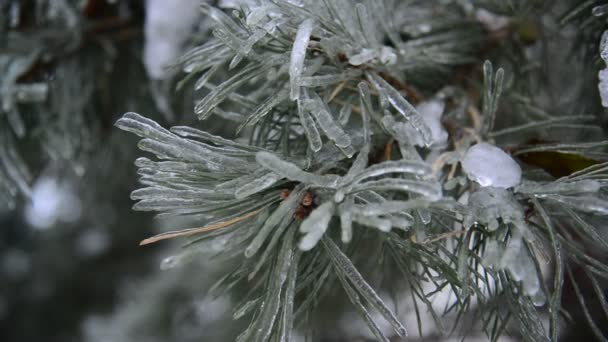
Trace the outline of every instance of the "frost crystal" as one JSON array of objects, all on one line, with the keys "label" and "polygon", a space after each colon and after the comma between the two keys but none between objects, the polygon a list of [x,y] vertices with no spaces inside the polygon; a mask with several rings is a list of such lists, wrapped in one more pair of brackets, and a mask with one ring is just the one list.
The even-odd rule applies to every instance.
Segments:
[{"label": "frost crystal", "polygon": [[488,187],[509,188],[519,184],[521,180],[522,174],[520,166],[509,155],[499,148],[490,144],[484,143],[480,143],[469,148],[462,162],[462,166],[469,179],[475,181],[484,187]]}]

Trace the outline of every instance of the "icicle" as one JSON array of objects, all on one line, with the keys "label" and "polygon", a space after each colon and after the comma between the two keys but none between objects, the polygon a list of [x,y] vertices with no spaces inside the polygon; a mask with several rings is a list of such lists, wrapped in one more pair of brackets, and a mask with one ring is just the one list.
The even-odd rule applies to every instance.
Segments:
[{"label": "icicle", "polygon": [[318,242],[324,235],[335,209],[333,201],[329,201],[324,203],[314,210],[312,212],[302,223],[300,227],[300,231],[305,234],[299,244],[299,248],[304,251],[308,251],[315,247]]},{"label": "icicle", "polygon": [[[308,88],[321,87],[327,87],[334,84],[348,80],[361,75],[361,70],[349,70],[338,74],[332,74],[316,76],[301,76],[299,85]],[[307,75],[309,72],[309,67],[306,70]]]},{"label": "icicle", "polygon": [[293,221],[293,216],[287,214],[281,221],[279,225],[275,227],[272,233],[272,237],[265,247],[264,251],[260,257],[258,257],[257,261],[252,271],[249,273],[248,278],[250,280],[254,279],[257,274],[272,256],[275,251],[276,251],[277,245],[282,237],[285,230],[290,229],[291,225]]},{"label": "icicle", "polygon": [[340,109],[338,121],[342,126],[347,125],[350,118],[352,112],[352,108],[350,104],[346,104],[348,105],[345,105]]},{"label": "icicle", "polygon": [[389,232],[392,227],[391,220],[377,217],[362,216],[355,214],[352,220],[362,225],[374,228],[379,230],[383,232]]},{"label": "icicle", "polygon": [[289,70],[291,87],[291,93],[290,98],[293,100],[299,100],[300,96],[300,78],[304,68],[304,63],[307,49],[312,31],[313,31],[314,23],[312,19],[308,19],[302,22],[298,28],[294,42],[291,54],[290,66]]},{"label": "icicle", "polygon": [[334,119],[332,115],[318,96],[313,93],[311,100],[305,100],[304,104],[307,110],[312,114],[319,126],[330,140],[332,140],[337,147],[344,151],[346,155],[350,158],[355,152],[352,146],[350,137],[345,133],[343,129]]},{"label": "icicle", "polygon": [[602,185],[599,181],[586,179],[586,180],[562,182],[558,181],[544,184],[530,181],[523,182],[521,185],[515,188],[515,192],[534,195],[545,194],[567,194],[595,193],[599,191]]},{"label": "icicle", "polygon": [[576,209],[586,212],[598,215],[608,215],[608,201],[602,199],[597,197],[589,196],[572,196],[550,195],[544,196],[544,198],[550,199],[564,204]]},{"label": "icicle", "polygon": [[349,243],[352,239],[353,232],[352,229],[352,225],[353,217],[352,208],[354,204],[354,196],[349,196],[345,201],[338,206],[338,210],[340,218],[341,226],[341,239],[343,243]]},{"label": "icicle", "polygon": [[238,199],[242,199],[262,191],[270,187],[280,180],[282,177],[277,174],[273,172],[271,172],[261,177],[256,179],[249,183],[244,185],[235,191],[235,197]]},{"label": "icicle", "polygon": [[608,4],[604,5],[600,5],[593,7],[592,12],[593,15],[598,17],[606,15],[608,12]]},{"label": "icicle", "polygon": [[256,332],[257,338],[253,341],[267,341],[273,332],[273,328],[280,310],[280,305],[282,298],[283,287],[287,279],[294,260],[294,254],[293,243],[295,230],[289,230],[286,234],[281,247],[277,256],[277,263],[270,279],[269,286],[266,297],[262,306],[263,310],[260,314],[259,320],[261,325]]},{"label": "icicle", "polygon": [[300,101],[298,101],[298,113],[300,120],[302,126],[308,139],[310,148],[313,152],[317,152],[321,150],[322,146],[322,142],[320,134],[314,121],[312,117],[304,108]]},{"label": "icicle", "polygon": [[263,75],[273,66],[274,60],[270,60],[265,63],[252,63],[245,67],[227,80],[217,86],[195,105],[194,111],[198,115],[200,120],[203,120],[209,117],[212,113],[214,108],[226,99],[231,94],[241,86],[256,77]]},{"label": "icicle", "polygon": [[422,176],[429,176],[432,174],[432,170],[428,164],[413,161],[403,160],[398,161],[387,161],[376,164],[369,167],[359,174],[353,179],[353,183],[358,183],[368,178],[376,177],[392,173],[407,173]]},{"label": "icicle", "polygon": [[293,257],[292,263],[287,276],[284,300],[280,328],[281,334],[277,342],[291,342],[292,338],[291,339],[295,316],[294,311],[296,291],[296,285],[298,278],[298,271],[299,261],[302,253],[299,251],[295,251]]},{"label": "icicle", "polygon": [[288,198],[282,201],[280,205],[272,213],[266,220],[263,225],[245,251],[245,255],[248,259],[257,253],[273,230],[279,225],[286,215],[291,215],[299,203],[301,195],[301,188],[295,188]]},{"label": "icicle", "polygon": [[325,133],[336,145],[338,147],[344,148],[350,145],[351,141],[349,137],[339,125],[337,124],[332,115],[327,109],[325,105],[319,97],[314,95],[311,99],[304,102],[305,106],[314,117],[319,125]]},{"label": "icicle", "polygon": [[233,314],[233,319],[237,320],[243,317],[248,313],[255,309],[258,304],[260,300],[260,298],[256,298],[256,299],[248,301],[241,306],[236,309]]},{"label": "icicle", "polygon": [[257,151],[261,149],[258,147],[239,143],[232,140],[228,139],[203,131],[191,127],[183,126],[176,126],[169,129],[173,132],[183,137],[194,137],[204,141],[208,141],[215,144],[228,146],[236,149]]},{"label": "icicle", "polygon": [[386,191],[403,191],[416,193],[434,200],[441,198],[441,188],[439,184],[418,181],[414,180],[398,179],[384,179],[380,180],[372,181],[360,183],[353,187],[351,193],[367,190]]},{"label": "icicle", "polygon": [[321,187],[335,188],[337,185],[340,177],[335,175],[317,175],[303,171],[299,167],[292,163],[282,160],[274,154],[267,152],[258,152],[256,155],[256,161],[264,167],[290,180],[298,181],[305,184],[315,185]]},{"label": "icicle", "polygon": [[361,215],[366,216],[374,216],[401,213],[409,210],[423,208],[427,208],[430,204],[429,200],[419,199],[414,199],[407,201],[386,201],[379,203],[374,203],[362,205],[357,205],[355,212]]},{"label": "icicle", "polygon": [[378,57],[378,51],[374,49],[368,49],[364,48],[357,54],[353,56],[349,57],[349,63],[355,66],[358,66],[367,63],[371,62],[373,60]]},{"label": "icicle", "polygon": [[394,327],[396,333],[400,336],[407,336],[407,331],[390,308],[385,303],[369,284],[365,280],[350,260],[338,247],[330,238],[323,239],[323,244],[332,257],[331,259],[336,267],[345,277],[349,279],[355,289]]},{"label": "icicle", "polygon": [[396,110],[404,116],[419,133],[425,144],[428,146],[432,144],[432,133],[429,127],[425,123],[422,117],[412,105],[395,89],[382,78],[374,73],[367,73],[367,77],[380,93],[385,93],[388,101]]},{"label": "icicle", "polygon": [[375,22],[373,17],[370,12],[369,3],[357,3],[355,6],[357,17],[360,24],[362,36],[364,37],[369,46],[376,46],[381,45],[376,34],[377,30],[377,25]]},{"label": "icicle", "polygon": [[282,88],[278,93],[274,93],[268,97],[265,101],[260,104],[247,119],[241,126],[241,128],[246,125],[251,126],[255,125],[257,122],[268,114],[276,107],[288,98],[289,93],[287,88]]},{"label": "icicle", "polygon": [[203,74],[196,82],[194,86],[195,90],[199,90],[204,87],[212,76],[219,70],[222,65],[222,63],[217,63],[217,64],[213,66],[204,73]]}]

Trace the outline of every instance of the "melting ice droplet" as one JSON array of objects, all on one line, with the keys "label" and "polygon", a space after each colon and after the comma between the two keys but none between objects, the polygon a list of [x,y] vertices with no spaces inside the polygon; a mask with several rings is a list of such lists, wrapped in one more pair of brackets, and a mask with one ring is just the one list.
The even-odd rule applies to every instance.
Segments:
[{"label": "melting ice droplet", "polygon": [[485,143],[481,143],[470,147],[462,161],[462,166],[469,179],[477,182],[482,186],[487,187],[510,188],[520,183],[522,174],[521,168],[512,157],[499,148],[493,145]]}]

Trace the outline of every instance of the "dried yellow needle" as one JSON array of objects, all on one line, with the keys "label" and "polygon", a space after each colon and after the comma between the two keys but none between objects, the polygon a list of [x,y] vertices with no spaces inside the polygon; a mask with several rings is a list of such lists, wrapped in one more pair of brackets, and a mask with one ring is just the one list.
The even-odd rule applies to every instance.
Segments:
[{"label": "dried yellow needle", "polygon": [[225,221],[212,224],[207,226],[195,228],[186,229],[178,231],[167,232],[145,239],[140,242],[140,246],[149,244],[157,242],[161,240],[171,239],[176,237],[189,236],[197,234],[211,231],[223,228],[234,224],[242,221],[256,215],[261,212],[263,208],[262,208],[245,214],[241,216]]},{"label": "dried yellow needle", "polygon": [[438,235],[433,238],[428,239],[422,242],[422,244],[428,244],[437,242],[443,240],[461,235],[467,232],[467,230],[460,230],[458,231],[454,231]]},{"label": "dried yellow needle", "polygon": [[328,103],[332,101],[343,89],[346,85],[346,81],[343,81],[333,90],[328,100]]}]

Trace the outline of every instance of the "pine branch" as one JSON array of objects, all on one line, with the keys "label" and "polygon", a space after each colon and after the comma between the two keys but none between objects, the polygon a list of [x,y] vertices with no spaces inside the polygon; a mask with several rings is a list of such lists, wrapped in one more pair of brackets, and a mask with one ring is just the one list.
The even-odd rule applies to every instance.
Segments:
[{"label": "pine branch", "polygon": [[[515,321],[522,335],[536,341],[557,340],[562,282],[570,261],[584,266],[588,273],[598,277],[608,276],[608,266],[588,253],[582,243],[571,236],[606,247],[597,229],[583,217],[608,214],[605,142],[585,140],[529,145],[521,132],[542,132],[546,127],[588,116],[558,116],[542,111],[542,120],[522,114],[523,121],[504,126],[510,109],[500,99],[520,99],[508,73],[479,58],[479,47],[490,34],[459,5],[448,3],[443,7],[427,2],[360,1],[354,5],[345,0],[320,2],[262,1],[235,11],[233,16],[204,4],[201,10],[215,21],[214,39],[187,52],[178,62],[190,78],[199,77],[195,87],[209,89],[193,108],[201,121],[216,115],[237,121],[241,134],[249,136],[249,143],[233,141],[187,127],[164,128],[139,114],[127,113],[116,125],[141,137],[139,148],[156,156],[159,160],[137,159],[143,188],[132,193],[136,209],[157,211],[161,215],[187,215],[202,223],[203,228],[166,233],[147,241],[197,234],[196,241],[228,235],[238,237],[222,254],[239,260],[240,265],[217,284],[214,291],[227,291],[248,279],[251,290],[234,316],[250,315],[251,323],[238,340],[283,341],[291,335],[295,320],[316,308],[336,279],[378,340],[390,339],[370,314],[370,306],[389,322],[398,336],[406,335],[402,322],[355,267],[354,259],[375,256],[371,241],[380,241],[392,263],[408,282],[418,316],[418,303],[424,304],[441,327],[441,315],[428,298],[441,292],[453,296],[443,313],[456,315],[453,330],[466,330],[465,317],[473,311],[481,318],[483,332],[494,341]],[[593,160],[563,177],[531,177],[536,158],[516,159],[530,154],[564,153]],[[438,76],[472,61],[483,68],[483,87],[472,87],[466,82],[445,80]],[[512,8],[496,7],[503,2],[481,1],[481,6],[508,15],[526,15],[549,5],[543,1],[515,1]],[[553,279],[544,279],[540,265],[546,255],[556,264]],[[551,311],[549,333],[538,322],[543,305]],[[501,137],[513,134],[515,141],[507,154]],[[568,217],[559,226],[553,217]],[[253,228],[243,221],[255,217]],[[552,253],[542,253],[548,245]]]}]

